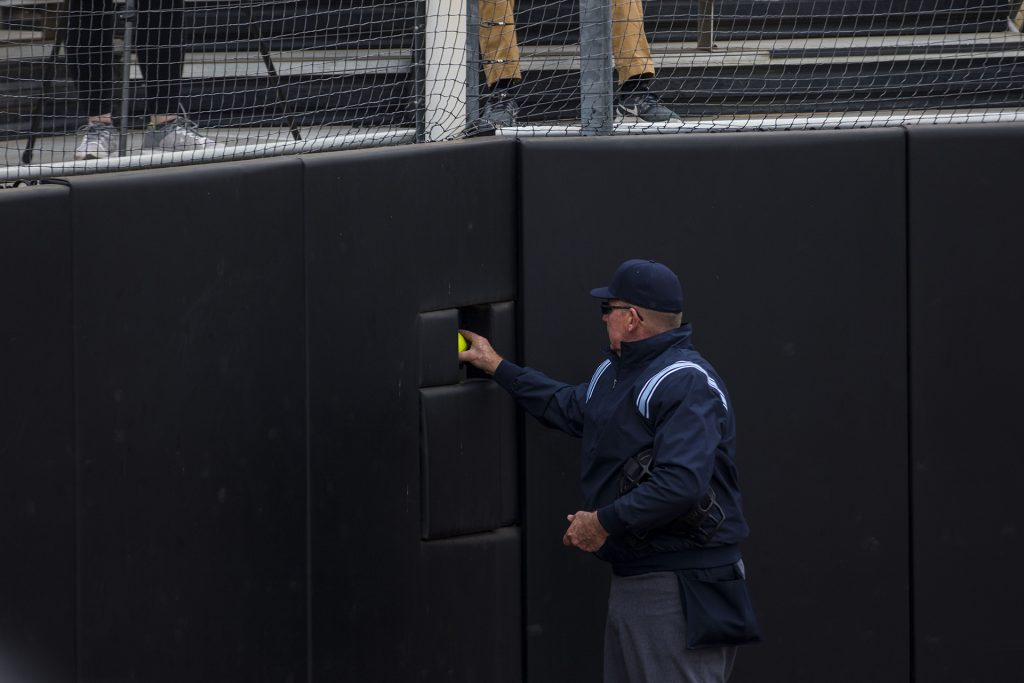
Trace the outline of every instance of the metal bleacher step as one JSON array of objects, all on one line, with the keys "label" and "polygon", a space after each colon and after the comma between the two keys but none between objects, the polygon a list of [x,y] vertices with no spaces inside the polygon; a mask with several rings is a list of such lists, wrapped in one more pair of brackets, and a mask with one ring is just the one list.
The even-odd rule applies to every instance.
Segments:
[{"label": "metal bleacher step", "polygon": [[[262,38],[270,41],[275,49],[410,48],[414,41],[416,3],[396,0],[186,0],[186,31],[190,41],[208,50],[243,51]],[[1021,3],[1010,0],[848,0],[841,3],[822,0],[713,0],[717,36],[724,40],[751,40],[770,35],[773,39],[878,35],[984,33],[1000,31],[1024,13]],[[569,44],[578,42],[579,0],[516,0],[517,33],[524,44]],[[648,0],[644,4],[647,30],[654,43],[696,41],[702,18],[702,0]],[[62,0],[0,0],[0,24],[28,28],[53,27]]]},{"label": "metal bleacher step", "polygon": [[[652,55],[657,69],[693,69],[891,63],[918,61],[983,60],[1014,59],[1024,57],[1024,34],[1008,31],[982,34],[838,37],[797,39],[716,41],[712,50],[699,48],[695,42],[652,43]],[[321,76],[325,75],[344,76],[382,74],[409,74],[413,65],[412,51],[400,49],[294,50],[269,53],[276,70],[282,78]],[[223,53],[187,52],[182,76],[189,79],[259,78],[268,76],[266,61],[258,51],[232,52],[227,60]],[[579,45],[534,45],[521,48],[521,65],[524,72],[579,70]],[[17,56],[24,58],[48,54],[53,45],[33,44],[7,49],[9,58]],[[132,79],[142,79],[137,60],[133,58]]]},{"label": "metal bleacher step", "polygon": [[[909,61],[913,60],[988,59],[1019,56],[1024,48],[1024,34],[1007,30],[1001,32],[942,35],[823,37],[759,40],[716,40],[712,50],[699,48],[696,41],[652,43],[652,51],[657,67],[693,68]],[[407,73],[412,67],[412,49],[362,48],[358,49],[320,49],[273,51],[269,54],[281,77],[299,76]],[[256,49],[232,51],[227,58],[222,52],[190,51],[186,53],[183,76],[190,79],[266,76],[267,69],[263,56]],[[527,71],[574,70],[579,68],[579,44],[555,45],[524,45],[521,49],[522,68]],[[31,31],[0,31],[0,61],[20,62],[48,57],[54,43],[44,40],[42,33]],[[142,78],[134,56],[132,78]]]}]

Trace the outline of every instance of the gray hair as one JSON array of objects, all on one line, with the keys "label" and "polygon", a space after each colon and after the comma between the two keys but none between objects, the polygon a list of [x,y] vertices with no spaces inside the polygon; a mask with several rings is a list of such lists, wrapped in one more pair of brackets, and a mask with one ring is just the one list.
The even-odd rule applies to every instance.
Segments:
[{"label": "gray hair", "polygon": [[656,311],[637,307],[640,312],[643,319],[649,328],[657,334],[681,327],[683,315],[681,312],[668,312]]}]

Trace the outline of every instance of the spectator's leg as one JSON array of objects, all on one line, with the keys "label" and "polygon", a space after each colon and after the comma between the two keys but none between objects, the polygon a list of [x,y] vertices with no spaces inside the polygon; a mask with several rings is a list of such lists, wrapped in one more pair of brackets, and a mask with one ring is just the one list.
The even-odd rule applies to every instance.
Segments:
[{"label": "spectator's leg", "polygon": [[113,108],[114,58],[113,44],[116,15],[111,0],[68,0],[66,46],[69,74],[77,84],[79,95],[79,113],[90,118],[91,122],[103,121],[109,124]]},{"label": "spectator's leg", "polygon": [[622,121],[657,123],[678,122],[679,118],[673,110],[661,102],[660,98],[649,89],[655,72],[649,45],[644,30],[643,10],[641,0],[612,0],[612,42],[619,87],[616,110]]},{"label": "spectator's leg", "polygon": [[650,49],[644,30],[643,8],[640,0],[612,0],[612,46],[619,85],[629,78],[643,74],[653,75],[655,71]]},{"label": "spectator's leg", "polygon": [[512,0],[478,0],[480,22],[479,37],[481,56],[487,85],[492,87],[499,81],[517,81],[521,79],[521,73],[519,65],[519,51],[515,29]]},{"label": "spectator's leg", "polygon": [[142,148],[171,152],[191,151],[217,148],[216,141],[199,133],[197,127],[181,109],[181,98],[184,51],[184,30],[185,0],[140,0],[139,36],[137,52],[141,69],[146,80],[150,122],[143,137]]},{"label": "spectator's leg", "polygon": [[147,111],[151,113],[153,124],[175,119],[179,111],[184,53],[184,0],[139,0],[139,14],[136,52],[141,70],[146,82],[147,102]]}]

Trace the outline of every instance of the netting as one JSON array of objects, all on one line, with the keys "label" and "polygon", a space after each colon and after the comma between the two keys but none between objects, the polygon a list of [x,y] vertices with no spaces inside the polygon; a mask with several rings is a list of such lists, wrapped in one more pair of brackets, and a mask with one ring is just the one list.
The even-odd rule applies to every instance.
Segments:
[{"label": "netting", "polygon": [[1024,108],[1023,1],[801,0],[252,0],[0,0],[0,136],[7,179],[119,168],[455,138],[468,135],[614,133],[894,125],[916,121],[1017,120]]}]

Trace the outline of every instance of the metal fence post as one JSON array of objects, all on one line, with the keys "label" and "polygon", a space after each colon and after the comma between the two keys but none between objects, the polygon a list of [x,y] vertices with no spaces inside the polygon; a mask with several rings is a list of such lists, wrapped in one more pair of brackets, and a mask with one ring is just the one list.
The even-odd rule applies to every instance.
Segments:
[{"label": "metal fence post", "polygon": [[132,60],[133,38],[133,30],[137,22],[137,13],[135,0],[126,0],[123,14],[125,25],[123,38],[122,65],[121,112],[119,134],[119,156],[125,156],[127,149],[127,129],[130,107],[130,87]]},{"label": "metal fence post", "polygon": [[427,141],[434,141],[456,137],[464,132],[466,124],[467,86],[466,69],[467,39],[466,0],[426,0],[426,9],[424,33],[425,95],[425,136]]},{"label": "metal fence post", "polygon": [[426,96],[425,92],[426,68],[426,0],[414,0],[414,44],[412,54],[413,102],[415,116],[416,142],[426,142]]},{"label": "metal fence post", "polygon": [[479,117],[479,86],[481,63],[479,47],[479,9],[477,0],[467,0],[466,7],[467,28],[466,35],[466,59],[467,71],[466,94],[466,113],[467,121],[476,121]]},{"label": "metal fence post", "polygon": [[699,0],[698,5],[699,16],[698,35],[698,48],[701,49],[711,50],[714,46],[714,27],[715,23],[714,6],[714,0]]},{"label": "metal fence post", "polygon": [[613,72],[611,30],[611,0],[580,0],[580,34],[581,126],[583,135],[605,135],[612,133],[613,113]]}]

